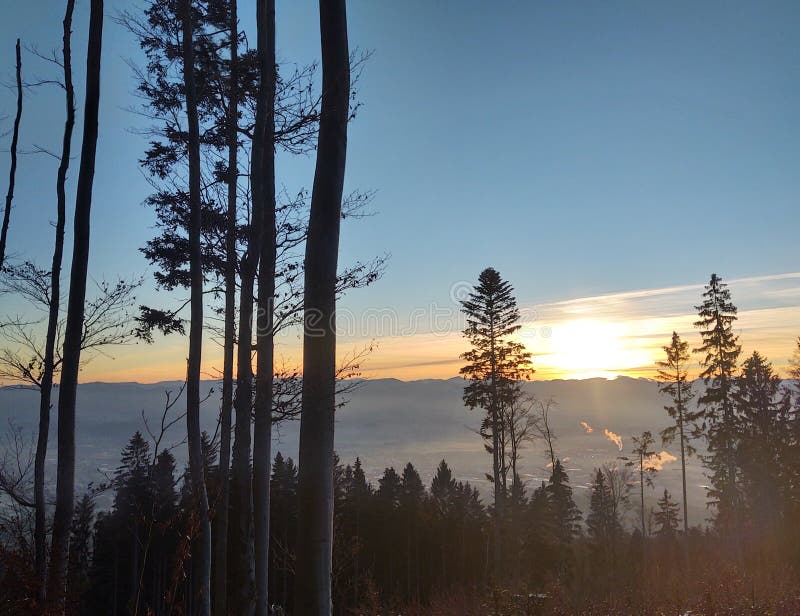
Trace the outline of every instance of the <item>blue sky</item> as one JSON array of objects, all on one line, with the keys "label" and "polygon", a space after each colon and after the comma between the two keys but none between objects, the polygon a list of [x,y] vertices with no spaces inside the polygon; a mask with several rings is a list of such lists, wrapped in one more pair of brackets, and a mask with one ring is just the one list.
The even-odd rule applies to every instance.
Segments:
[{"label": "blue sky", "polygon": [[[388,272],[373,288],[355,292],[343,302],[348,308],[391,307],[404,314],[421,305],[448,303],[454,282],[474,279],[489,264],[513,282],[522,304],[536,304],[623,291],[702,283],[713,270],[730,279],[798,271],[797,225],[800,190],[800,49],[797,45],[800,5],[793,2],[606,2],[459,2],[353,0],[349,3],[350,45],[374,52],[358,85],[362,108],[349,133],[347,187],[377,190],[372,217],[346,224],[342,237],[342,263],[391,252]],[[141,119],[129,112],[135,83],[125,59],[139,56],[131,36],[109,18],[122,8],[134,10],[138,3],[107,0],[99,160],[96,174],[91,273],[97,278],[148,272],[138,249],[152,234],[153,216],[142,203],[149,189],[136,164],[144,148]],[[51,246],[56,162],[40,155],[21,158],[10,240],[11,252],[46,263]],[[0,26],[1,76],[11,83],[14,37],[45,50],[58,45],[62,3],[48,0],[55,12],[45,13],[40,2],[16,3]],[[305,64],[319,56],[317,12],[314,1],[277,2],[278,55],[283,62]],[[63,116],[61,93],[45,90],[27,93],[21,140],[23,150],[38,145],[58,149]],[[278,181],[290,190],[312,184],[313,157],[279,160]],[[79,0],[75,18],[76,83],[82,100],[87,1]],[[3,130],[10,128],[14,104],[13,91],[0,91]],[[52,75],[52,69],[25,54],[27,77]],[[253,31],[254,3],[239,0],[243,28]],[[0,188],[6,192],[7,153],[0,158]],[[79,152],[80,125],[72,151]]]}]

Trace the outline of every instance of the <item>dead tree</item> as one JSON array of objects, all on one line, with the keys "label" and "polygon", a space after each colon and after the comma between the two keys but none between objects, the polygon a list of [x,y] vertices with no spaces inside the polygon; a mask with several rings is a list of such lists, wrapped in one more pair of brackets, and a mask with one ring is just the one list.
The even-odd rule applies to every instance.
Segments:
[{"label": "dead tree", "polygon": [[55,613],[63,612],[66,571],[70,533],[74,504],[75,442],[75,410],[82,335],[84,330],[84,311],[89,253],[90,219],[97,143],[103,20],[103,0],[91,0],[87,61],[82,150],[76,197],[72,263],[58,407],[58,451],[56,499],[47,590],[47,598]]},{"label": "dead tree", "polygon": [[345,0],[319,0],[322,61],[322,99],[316,164],[306,247],[304,293],[303,393],[299,453],[298,520],[296,563],[295,613],[301,616],[329,616],[331,612],[331,587],[333,500],[334,431],[336,356],[335,306],[342,196],[345,171],[350,90],[350,73]]}]

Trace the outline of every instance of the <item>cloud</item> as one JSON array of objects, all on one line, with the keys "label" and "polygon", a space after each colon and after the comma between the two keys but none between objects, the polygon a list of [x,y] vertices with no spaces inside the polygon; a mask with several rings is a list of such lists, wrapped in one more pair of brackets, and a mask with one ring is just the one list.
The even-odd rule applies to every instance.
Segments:
[{"label": "cloud", "polygon": [[587,434],[591,434],[594,430],[591,425],[588,422],[584,421],[580,421],[581,425],[584,429]]},{"label": "cloud", "polygon": [[619,451],[623,451],[623,444],[622,437],[606,428],[604,432],[605,437],[616,445]]},{"label": "cloud", "polygon": [[666,464],[676,461],[678,459],[668,452],[664,450],[647,458],[645,465],[646,469],[657,471],[661,471]]}]

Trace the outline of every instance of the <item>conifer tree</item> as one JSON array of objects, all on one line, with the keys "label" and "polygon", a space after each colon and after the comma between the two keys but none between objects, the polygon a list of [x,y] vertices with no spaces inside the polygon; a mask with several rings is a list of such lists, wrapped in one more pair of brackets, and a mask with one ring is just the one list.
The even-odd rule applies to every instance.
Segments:
[{"label": "conifer tree", "polygon": [[770,362],[755,350],[744,362],[740,376],[736,380],[732,395],[736,410],[739,439],[737,462],[741,475],[743,504],[751,515],[754,527],[763,533],[772,530],[784,509],[785,495],[782,482],[782,470],[785,452],[792,446],[789,440],[791,429],[791,403],[780,377],[774,370]]},{"label": "conifer tree", "polygon": [[505,513],[506,485],[504,480],[506,465],[504,460],[506,427],[503,418],[503,411],[508,406],[512,396],[519,395],[518,381],[529,378],[533,371],[530,354],[523,345],[511,339],[520,328],[519,321],[520,316],[511,284],[503,279],[494,268],[486,268],[480,275],[477,285],[462,302],[462,310],[468,319],[464,335],[470,341],[471,349],[460,356],[468,363],[459,371],[470,383],[464,388],[463,401],[470,408],[480,408],[486,411],[480,430],[493,461],[492,472],[495,520],[494,531],[494,556],[495,574],[500,575],[502,556],[501,528]]},{"label": "conifer tree", "polygon": [[546,489],[551,505],[555,523],[555,530],[557,542],[563,548],[571,544],[574,538],[580,534],[580,521],[582,516],[573,499],[573,494],[568,475],[563,468],[560,459],[556,459],[556,463],[552,470],[551,476]]},{"label": "conifer tree", "polygon": [[647,537],[646,520],[646,513],[644,501],[644,489],[646,484],[649,488],[653,486],[652,477],[656,471],[654,467],[648,464],[649,459],[657,453],[649,448],[655,443],[650,431],[645,431],[639,436],[633,436],[632,439],[634,446],[632,450],[634,458],[627,461],[626,466],[633,467],[635,471],[639,473],[640,493],[641,523],[641,531],[643,536]]},{"label": "conifer tree", "polygon": [[674,536],[679,524],[679,515],[678,513],[680,506],[672,500],[670,493],[665,488],[663,497],[657,501],[658,508],[654,514],[656,529],[656,535],[661,536]]},{"label": "conifer tree", "polygon": [[618,531],[620,523],[613,502],[611,489],[607,482],[606,477],[601,469],[596,469],[590,500],[590,510],[586,522],[589,535],[604,552],[608,551],[612,545]]},{"label": "conifer tree", "polygon": [[692,385],[688,378],[687,364],[690,358],[688,343],[684,342],[677,333],[673,332],[670,345],[664,347],[666,360],[657,362],[658,370],[657,378],[660,382],[659,387],[660,392],[670,397],[673,402],[663,407],[675,423],[661,431],[661,437],[665,447],[679,438],[682,478],[684,532],[688,532],[688,517],[686,471],[686,457],[696,452],[689,441],[691,435],[690,426],[699,418],[699,413],[690,411],[688,406],[693,397]]},{"label": "conifer tree", "polygon": [[708,493],[717,508],[715,523],[727,533],[737,528],[736,513],[740,504],[736,458],[738,439],[735,409],[732,393],[737,365],[741,349],[733,329],[737,316],[737,307],[732,303],[730,291],[719,276],[712,274],[703,294],[703,303],[697,307],[699,318],[694,324],[700,331],[702,343],[694,352],[700,354],[701,376],[705,384],[705,390],[697,401],[702,410],[700,427],[705,435],[709,452],[705,460],[710,473],[712,488]]}]

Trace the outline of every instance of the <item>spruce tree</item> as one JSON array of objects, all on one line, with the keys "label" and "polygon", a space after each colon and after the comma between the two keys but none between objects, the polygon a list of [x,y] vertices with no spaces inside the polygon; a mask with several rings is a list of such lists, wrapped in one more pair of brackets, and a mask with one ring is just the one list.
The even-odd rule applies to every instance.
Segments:
[{"label": "spruce tree", "polygon": [[770,362],[755,350],[744,363],[733,390],[733,397],[738,425],[739,442],[737,460],[740,468],[743,505],[751,515],[754,527],[763,532],[772,530],[782,512],[784,503],[781,476],[784,452],[792,445],[788,439],[790,432],[791,407],[789,397],[782,386],[782,379],[774,370]]},{"label": "spruce tree", "polygon": [[672,500],[670,493],[665,488],[663,497],[657,501],[658,508],[654,514],[656,529],[656,535],[661,536],[674,536],[679,524],[679,515],[678,513],[680,506]]},{"label": "spruce tree", "polygon": [[554,518],[556,538],[562,548],[572,543],[573,539],[580,534],[580,521],[582,516],[573,499],[573,494],[568,475],[563,468],[560,459],[556,459],[556,463],[553,468],[549,482],[546,489],[551,505]]},{"label": "spruce tree", "polygon": [[459,373],[470,382],[464,389],[463,400],[470,409],[480,408],[486,411],[480,432],[493,459],[492,473],[495,518],[494,533],[494,556],[495,574],[499,575],[502,558],[501,526],[504,520],[506,492],[505,471],[507,466],[504,460],[506,428],[502,413],[513,397],[520,394],[517,383],[530,377],[533,372],[530,354],[523,345],[513,340],[513,335],[520,330],[519,313],[511,284],[503,279],[494,268],[486,268],[480,275],[477,285],[461,303],[468,323],[464,333],[472,348],[461,356],[467,363]]},{"label": "spruce tree", "polygon": [[687,365],[690,358],[688,343],[684,342],[677,333],[673,332],[670,345],[664,347],[666,360],[657,362],[658,370],[659,389],[662,394],[668,395],[673,402],[663,407],[675,423],[661,431],[662,442],[665,447],[679,438],[682,478],[684,532],[688,532],[688,517],[686,471],[686,456],[696,452],[689,441],[691,435],[690,426],[699,418],[699,413],[690,411],[688,405],[694,396],[691,383],[688,379]]},{"label": "spruce tree", "polygon": [[590,502],[590,509],[586,521],[589,536],[605,551],[612,543],[618,530],[619,523],[613,503],[613,497],[605,475],[601,469],[597,469],[592,487]]},{"label": "spruce tree", "polygon": [[709,284],[705,286],[702,305],[697,306],[699,318],[694,324],[700,331],[702,343],[694,352],[700,354],[701,376],[705,384],[705,390],[698,401],[702,411],[700,427],[705,435],[708,451],[705,461],[710,473],[711,488],[708,493],[717,508],[715,523],[724,531],[729,533],[737,527],[736,516],[740,501],[736,458],[738,441],[737,424],[732,393],[738,360],[741,350],[737,337],[733,331],[733,325],[737,319],[737,307],[732,303],[730,291],[719,276],[712,274]]}]

